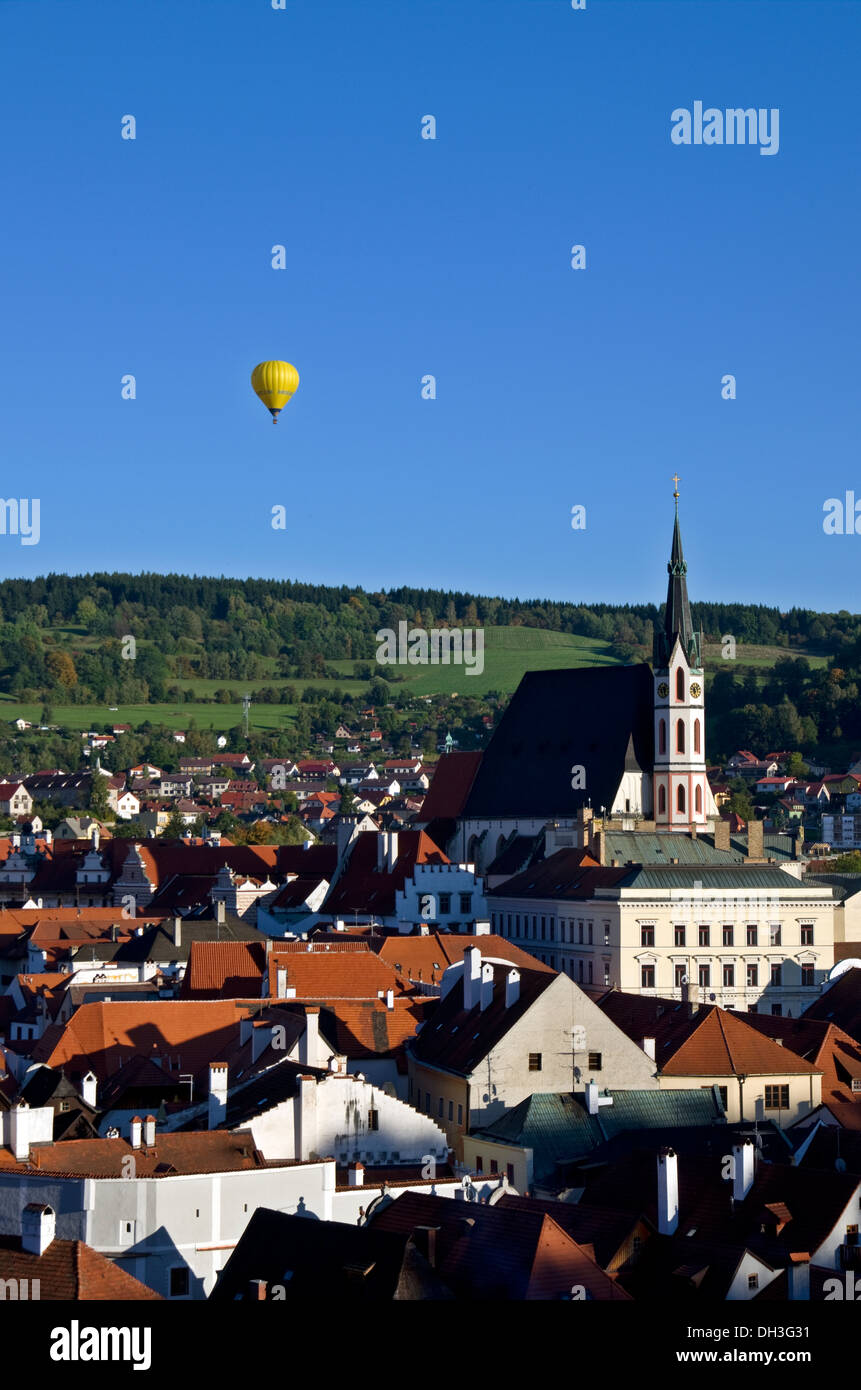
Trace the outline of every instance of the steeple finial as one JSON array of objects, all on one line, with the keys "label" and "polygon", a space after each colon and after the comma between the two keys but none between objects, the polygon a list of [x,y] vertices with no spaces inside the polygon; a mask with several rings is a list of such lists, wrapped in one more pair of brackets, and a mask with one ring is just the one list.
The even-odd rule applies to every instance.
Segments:
[{"label": "steeple finial", "polygon": [[674,494],[673,494],[677,507],[679,497],[678,484],[680,480],[680,476],[676,473],[674,474],[672,479],[674,483]]},{"label": "steeple finial", "polygon": [[667,566],[669,580],[663,632],[655,632],[653,656],[656,666],[662,668],[667,667],[676,637],[680,640],[682,648],[690,665],[699,668],[701,664],[701,635],[694,632],[687,591],[686,579],[687,567],[683,552],[678,507],[680,477],[676,472],[673,476],[675,513],[670,561]]}]

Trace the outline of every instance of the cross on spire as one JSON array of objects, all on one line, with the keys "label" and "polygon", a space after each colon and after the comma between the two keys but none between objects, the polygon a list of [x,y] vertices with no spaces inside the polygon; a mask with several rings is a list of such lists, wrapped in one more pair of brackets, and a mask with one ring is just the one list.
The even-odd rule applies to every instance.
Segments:
[{"label": "cross on spire", "polygon": [[677,502],[679,496],[678,485],[680,478],[678,474],[674,474],[672,479],[674,483],[675,490],[673,495]]}]

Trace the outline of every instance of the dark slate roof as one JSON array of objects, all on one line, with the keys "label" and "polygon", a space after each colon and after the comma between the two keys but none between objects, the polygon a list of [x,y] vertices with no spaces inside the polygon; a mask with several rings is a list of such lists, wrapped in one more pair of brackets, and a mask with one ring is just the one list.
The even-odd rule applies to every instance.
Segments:
[{"label": "dark slate roof", "polygon": [[423,802],[420,819],[423,824],[436,819],[455,819],[461,814],[482,759],[481,752],[450,752],[440,758],[434,769],[429,788]]},{"label": "dark slate roof", "polygon": [[810,1019],[818,1019],[834,1023],[857,1041],[861,1041],[861,970],[853,968],[840,975],[804,1012],[802,1017]]},{"label": "dark slate roof", "polygon": [[363,1300],[446,1298],[451,1295],[414,1249],[409,1231],[387,1231],[372,1225],[361,1227],[333,1221],[320,1221],[308,1215],[292,1215],[265,1208],[256,1209],[210,1296],[210,1301],[221,1302],[254,1298],[250,1281],[263,1280],[267,1284],[266,1297],[273,1298],[273,1286],[281,1286],[285,1300],[323,1300],[331,1306]]},{"label": "dark slate roof", "polygon": [[511,967],[494,965],[494,994],[491,1002],[483,1012],[477,1003],[469,1012],[463,1008],[463,981],[459,980],[444,998],[408,1049],[417,1062],[468,1076],[509,1030],[556,979],[556,973],[548,970],[521,970],[518,1000],[508,1008],[505,1004],[506,975]]},{"label": "dark slate roof", "polygon": [[487,876],[503,874],[510,876],[527,867],[539,851],[544,841],[544,835],[542,831],[537,835],[516,835],[502,850],[488,867],[486,871]]},{"label": "dark slate roof", "polygon": [[677,503],[676,508],[670,561],[667,566],[669,578],[663,630],[654,632],[654,658],[657,666],[668,667],[674,644],[677,637],[691,666],[697,667],[701,666],[700,635],[694,631],[687,590],[686,578],[687,568],[683,553]]},{"label": "dark slate roof", "polygon": [[[652,673],[647,664],[629,667],[606,667],[528,672],[523,677],[485,751],[462,815],[469,818],[570,816],[589,802],[595,808],[611,805],[630,759],[629,742],[633,738],[633,751],[638,767],[650,772],[654,761]],[[573,790],[571,770],[575,764],[585,768],[585,788]]]}]

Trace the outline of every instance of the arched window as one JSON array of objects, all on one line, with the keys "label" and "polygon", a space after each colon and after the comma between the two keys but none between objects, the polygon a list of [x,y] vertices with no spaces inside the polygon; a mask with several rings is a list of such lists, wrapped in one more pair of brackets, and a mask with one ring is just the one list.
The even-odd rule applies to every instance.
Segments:
[{"label": "arched window", "polygon": [[684,673],[683,668],[679,667],[677,670],[676,683],[676,695],[678,700],[684,700],[685,693],[684,688]]},{"label": "arched window", "polygon": [[677,809],[679,813],[684,813],[686,808],[685,789],[683,784],[679,784],[677,791]]},{"label": "arched window", "polygon": [[677,738],[677,751],[680,753],[684,753],[685,749],[685,728],[683,720],[679,719],[676,726]]},{"label": "arched window", "polygon": [[666,746],[667,742],[666,737],[666,723],[664,719],[659,720],[659,754],[666,754]]},{"label": "arched window", "polygon": [[659,814],[662,816],[666,814],[666,790],[663,784],[659,788],[658,802]]},{"label": "arched window", "polygon": [[695,789],[695,809],[696,813],[701,814],[702,812],[702,790],[700,785],[697,785]]},{"label": "arched window", "polygon": [[700,720],[696,719],[694,722],[694,752],[698,754],[701,752],[701,735]]}]

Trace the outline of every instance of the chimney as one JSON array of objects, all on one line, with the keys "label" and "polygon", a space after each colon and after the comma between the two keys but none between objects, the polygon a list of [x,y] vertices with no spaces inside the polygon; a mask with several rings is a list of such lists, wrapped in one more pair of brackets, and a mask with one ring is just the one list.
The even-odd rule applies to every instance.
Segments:
[{"label": "chimney", "polygon": [[598,1095],[599,1091],[597,1083],[591,1081],[586,1084],[585,1090],[585,1094],[587,1110],[590,1115],[595,1115],[599,1113]]},{"label": "chimney", "polygon": [[693,1018],[699,1010],[699,988],[698,984],[692,983],[688,977],[684,977],[681,989],[682,1001],[685,1006],[686,1013],[688,1018]]},{"label": "chimney", "polygon": [[386,837],[386,868],[388,872],[393,872],[398,856],[398,831],[389,831]]},{"label": "chimney", "polygon": [[150,1149],[155,1147],[156,1118],[151,1114],[147,1114],[144,1123],[144,1146]]},{"label": "chimney", "polygon": [[226,1118],[228,1079],[228,1068],[226,1063],[211,1063],[209,1069],[209,1086],[208,1129],[215,1129]]},{"label": "chimney", "polygon": [[386,1007],[388,1011],[392,1011],[394,1008],[394,990],[391,988],[386,991],[385,996]]},{"label": "chimney", "polygon": [[493,965],[489,962],[484,962],[481,969],[480,986],[480,1008],[483,1013],[490,1006],[493,1000],[494,988],[494,972]]},{"label": "chimney", "polygon": [[282,999],[287,997],[287,968],[278,968],[276,972],[277,980],[276,986],[277,994],[277,998]]},{"label": "chimney", "polygon": [[215,905],[215,914],[217,924],[224,925],[226,921],[226,904],[223,899],[219,899]]},{"label": "chimney", "polygon": [[479,1001],[479,986],[482,970],[481,953],[477,947],[471,946],[464,952],[463,963],[463,974],[464,1008],[471,1011]]},{"label": "chimney", "polygon": [[714,849],[728,852],[730,849],[730,824],[728,820],[721,818],[714,821]]},{"label": "chimney", "polygon": [[30,1121],[29,1108],[26,1102],[20,1099],[14,1104],[10,1112],[10,1147],[16,1160],[25,1161],[29,1158],[30,1140]]},{"label": "chimney", "polygon": [[506,977],[505,990],[505,1007],[508,1008],[515,1004],[519,998],[520,980],[520,975],[518,969],[512,968],[508,973]]},{"label": "chimney", "polygon": [[181,946],[182,928],[182,919],[178,916],[174,916],[173,921],[173,945],[178,948]]},{"label": "chimney", "polygon": [[259,1279],[253,1279],[249,1281],[249,1298],[253,1301],[265,1301],[267,1296],[267,1281]]},{"label": "chimney", "polygon": [[97,1104],[97,1094],[98,1084],[96,1076],[90,1071],[84,1075],[81,1084],[81,1093],[83,1101],[89,1106],[95,1108]]},{"label": "chimney", "polygon": [[753,1184],[754,1178],[755,1156],[755,1146],[750,1140],[733,1146],[733,1197],[735,1202],[742,1202],[748,1194]]},{"label": "chimney", "polygon": [[659,1233],[663,1235],[674,1235],[678,1225],[678,1157],[671,1148],[664,1148],[658,1152],[658,1221]]},{"label": "chimney", "polygon": [[55,1211],[48,1205],[32,1202],[23,1207],[21,1221],[21,1245],[22,1251],[39,1256],[43,1255],[55,1239]]},{"label": "chimney", "polygon": [[300,1041],[299,1060],[302,1065],[313,1067],[319,1067],[323,1065],[320,1053],[319,1018],[320,1007],[305,1007],[305,1031]]},{"label": "chimney", "polygon": [[764,856],[764,822],[751,818],[748,822],[747,828],[748,842],[747,847],[748,851],[747,858],[751,860],[762,860]]},{"label": "chimney", "polygon": [[141,1117],[136,1115],[132,1119],[130,1125],[130,1143],[133,1150],[138,1150],[141,1146],[141,1142],[142,1122]]},{"label": "chimney", "polygon": [[364,1182],[364,1165],[360,1162],[356,1162],[349,1165],[348,1172],[348,1183],[350,1187],[362,1186]]},{"label": "chimney", "polygon": [[790,1256],[790,1262],[787,1268],[788,1301],[810,1301],[810,1252],[792,1252]]},{"label": "chimney", "polygon": [[425,1258],[432,1268],[436,1266],[436,1243],[439,1227],[423,1226],[416,1226],[413,1232],[413,1240],[416,1247]]}]

